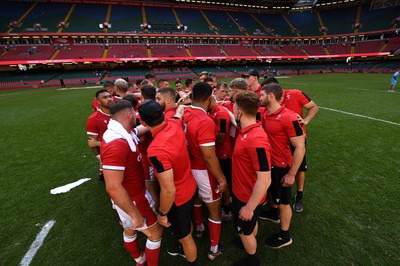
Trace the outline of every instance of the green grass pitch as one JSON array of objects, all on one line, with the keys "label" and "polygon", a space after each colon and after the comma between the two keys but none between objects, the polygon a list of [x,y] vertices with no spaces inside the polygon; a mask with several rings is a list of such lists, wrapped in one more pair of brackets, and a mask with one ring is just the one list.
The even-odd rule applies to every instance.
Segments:
[{"label": "green grass pitch", "polygon": [[[278,225],[263,221],[259,222],[258,251],[263,265],[399,265],[400,183],[399,159],[400,153],[400,91],[394,94],[385,92],[389,88],[390,75],[366,74],[318,74],[295,76],[279,80],[284,89],[297,88],[302,90],[320,106],[392,122],[392,124],[322,109],[308,127],[308,158],[309,170],[306,175],[305,198],[305,210],[301,213],[293,213],[291,232],[294,244],[280,250],[272,250],[264,245],[265,238],[278,229]],[[55,88],[43,89],[0,91],[1,134],[0,181],[0,265],[18,265],[44,224],[51,219],[57,221],[30,265],[134,265],[133,261],[123,247],[122,234],[115,211],[111,207],[104,183],[97,181],[97,162],[87,145],[85,122],[91,111],[90,103],[97,89],[72,90],[60,91]],[[231,222],[223,223],[221,239],[228,246],[225,254],[212,262],[207,261],[208,234],[197,240],[199,262],[203,265],[228,265],[245,254],[230,243],[235,234]],[[166,247],[174,241],[169,232],[165,231],[161,249],[160,265],[186,265],[182,258],[168,256]],[[65,194],[51,195],[50,189],[89,177],[93,179]]]}]

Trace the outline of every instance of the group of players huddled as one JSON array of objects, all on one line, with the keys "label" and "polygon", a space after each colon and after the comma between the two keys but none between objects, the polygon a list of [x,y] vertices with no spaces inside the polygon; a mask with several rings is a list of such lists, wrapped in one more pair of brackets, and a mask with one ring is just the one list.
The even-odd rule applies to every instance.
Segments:
[{"label": "group of players huddled", "polygon": [[[169,255],[184,257],[189,265],[198,265],[196,243],[192,235],[193,230],[199,239],[208,228],[210,245],[207,255],[210,261],[223,254],[224,246],[220,238],[222,220],[234,220],[234,229],[239,236],[232,241],[239,248],[245,251],[247,256],[232,265],[261,265],[257,253],[258,219],[268,220],[280,224],[280,231],[264,240],[266,245],[278,249],[293,243],[289,231],[292,213],[291,187],[296,180],[297,191],[293,207],[296,212],[303,211],[303,193],[306,165],[305,148],[306,140],[305,127],[318,112],[318,106],[300,90],[283,90],[274,77],[267,78],[260,84],[258,71],[251,69],[240,78],[233,79],[229,84],[222,82],[216,83],[216,77],[212,73],[201,72],[197,83],[192,79],[186,79],[184,89],[181,80],[175,82],[175,90],[171,88],[168,81],[164,79],[155,80],[153,73],[133,84],[121,79],[104,83],[104,88],[96,92],[96,96],[92,103],[93,113],[87,121],[88,144],[100,162],[99,180],[105,180],[106,189],[119,216],[123,230],[124,245],[138,265],[158,265],[163,228],[170,228],[179,243],[167,248]],[[147,236],[145,251],[140,250],[137,235],[138,230]],[[208,219],[203,220],[202,213],[203,203],[208,211]]]}]

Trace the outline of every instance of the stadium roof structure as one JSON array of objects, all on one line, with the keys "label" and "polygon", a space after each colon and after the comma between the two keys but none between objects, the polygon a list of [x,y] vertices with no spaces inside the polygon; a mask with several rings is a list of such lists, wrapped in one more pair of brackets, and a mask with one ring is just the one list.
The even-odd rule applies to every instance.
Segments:
[{"label": "stadium roof structure", "polygon": [[[309,9],[316,7],[325,9],[341,7],[352,5],[365,4],[371,5],[371,8],[382,8],[400,5],[400,0],[221,0],[223,1],[209,0],[206,1],[202,0],[153,0],[152,2],[168,3],[191,4],[209,5],[214,6],[235,7],[251,9],[261,9],[279,11],[285,10],[290,11]],[[139,2],[141,1],[127,0],[124,2]],[[150,1],[142,1],[146,3]]]},{"label": "stadium roof structure", "polygon": [[[248,10],[250,12],[256,12],[263,11],[267,13],[274,12],[307,11],[315,8],[322,9],[331,9],[357,5],[361,4],[366,5],[370,5],[370,9],[375,9],[391,7],[400,5],[400,0],[218,0],[152,0],[148,1],[140,0],[112,0],[108,1],[88,0],[48,0],[48,2],[67,2],[90,3],[110,3],[114,4],[123,3],[130,3],[146,5],[152,5],[152,3],[167,4],[192,5],[199,5],[226,8],[236,8]],[[24,1],[29,2],[40,2],[42,1],[22,0],[7,0],[18,2]]]},{"label": "stadium roof structure", "polygon": [[284,1],[276,0],[228,0],[216,1],[210,0],[206,1],[202,0],[176,0],[172,1],[167,2],[184,3],[200,4],[209,5],[215,5],[235,7],[239,7],[251,9],[261,9],[281,11],[297,11],[309,10],[315,8],[325,9],[343,7],[354,5],[362,4],[366,5],[370,5],[372,10],[373,9],[391,7],[400,5],[400,0],[288,0]]}]

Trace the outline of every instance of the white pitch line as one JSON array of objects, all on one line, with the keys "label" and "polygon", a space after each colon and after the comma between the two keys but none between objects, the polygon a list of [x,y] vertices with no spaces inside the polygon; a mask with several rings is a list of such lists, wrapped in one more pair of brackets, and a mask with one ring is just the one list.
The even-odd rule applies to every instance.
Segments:
[{"label": "white pitch line", "polygon": [[387,90],[377,90],[367,89],[357,88],[349,87],[346,89],[353,90],[368,91],[379,92],[383,92],[387,93]]},{"label": "white pitch line", "polygon": [[50,193],[54,195],[55,194],[65,193],[70,191],[71,189],[76,187],[92,179],[90,178],[84,178],[75,182],[62,186],[55,188],[50,190]]},{"label": "white pitch line", "polygon": [[5,96],[11,95],[20,94],[20,92],[13,92],[15,93],[10,93],[0,94],[0,97]]},{"label": "white pitch line", "polygon": [[66,88],[62,88],[56,89],[60,91],[71,90],[81,90],[88,89],[97,88],[101,88],[104,86],[91,86],[89,87],[74,87]]},{"label": "white pitch line", "polygon": [[339,110],[319,106],[320,109],[323,109],[331,111],[336,112],[353,116],[358,117],[359,117],[371,120],[382,122],[390,124],[397,126],[400,126],[400,123],[397,123],[389,121],[376,118],[371,117],[358,114],[347,112]]},{"label": "white pitch line", "polygon": [[21,266],[29,266],[33,258],[39,249],[42,245],[46,237],[51,229],[54,225],[56,221],[54,220],[50,220],[43,226],[41,231],[39,232],[34,241],[31,245],[28,251],[22,259],[20,263]]}]

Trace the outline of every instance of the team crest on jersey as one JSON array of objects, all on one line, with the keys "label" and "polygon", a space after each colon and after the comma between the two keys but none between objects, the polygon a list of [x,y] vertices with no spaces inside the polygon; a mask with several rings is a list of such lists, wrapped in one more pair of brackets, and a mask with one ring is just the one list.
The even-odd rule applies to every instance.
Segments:
[{"label": "team crest on jersey", "polygon": [[290,100],[288,99],[290,99],[290,95],[286,95],[286,99]]},{"label": "team crest on jersey", "polygon": [[137,158],[137,161],[140,162],[142,160],[142,156],[140,152]]},{"label": "team crest on jersey", "polygon": [[281,118],[281,114],[279,114],[278,116],[277,114],[276,120],[279,120]]},{"label": "team crest on jersey", "polygon": [[243,138],[241,139],[242,141],[247,138],[247,134],[244,134]]}]

